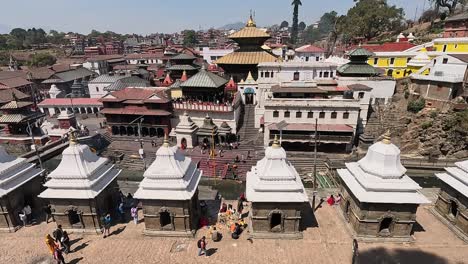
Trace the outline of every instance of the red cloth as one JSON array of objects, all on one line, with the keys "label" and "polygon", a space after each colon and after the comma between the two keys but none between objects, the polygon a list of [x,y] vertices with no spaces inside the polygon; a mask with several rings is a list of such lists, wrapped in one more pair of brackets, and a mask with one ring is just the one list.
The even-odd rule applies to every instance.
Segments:
[{"label": "red cloth", "polygon": [[335,202],[333,197],[330,196],[327,200],[327,202],[330,206],[334,205]]}]

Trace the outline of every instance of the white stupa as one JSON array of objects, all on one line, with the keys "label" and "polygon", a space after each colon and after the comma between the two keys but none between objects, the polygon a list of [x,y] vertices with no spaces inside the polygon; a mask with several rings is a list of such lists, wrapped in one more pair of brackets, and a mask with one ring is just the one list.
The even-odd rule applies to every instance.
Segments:
[{"label": "white stupa", "polygon": [[281,202],[294,203],[309,202],[308,197],[299,175],[296,170],[287,159],[285,150],[280,146],[275,135],[275,139],[273,145],[267,148],[265,152],[265,157],[259,161],[257,163],[247,174],[246,185],[246,197],[248,201],[255,202]]},{"label": "white stupa", "polygon": [[343,181],[356,198],[361,202],[368,203],[412,204],[423,204],[431,202],[418,191],[422,189],[418,184],[405,174],[407,170],[401,165],[400,158],[400,151],[397,146],[391,143],[389,132],[384,135],[383,140],[372,145],[368,150],[366,156],[357,162],[346,163],[346,169],[338,169],[338,174]]},{"label": "white stupa", "polygon": [[185,111],[184,113],[181,117],[180,115],[180,121],[178,125],[176,127],[175,132],[178,146],[181,146],[183,139],[185,139],[186,147],[189,148],[193,148],[193,146],[197,144],[197,140],[196,133],[198,131],[198,127],[195,123]]},{"label": "white stupa", "polygon": [[427,53],[427,52],[426,48],[422,48],[415,57],[414,57],[406,64],[409,66],[420,68],[425,66],[430,63],[431,63],[431,60]]},{"label": "white stupa", "polygon": [[57,98],[57,97],[62,91],[54,84],[52,84],[51,87],[48,92],[51,98]]},{"label": "white stupa", "polygon": [[5,150],[3,146],[0,146],[0,197],[4,196],[15,190],[35,177],[40,175],[42,172],[40,169],[36,168],[34,164],[29,163],[23,158],[17,158],[8,154]]},{"label": "white stupa", "polygon": [[185,156],[178,150],[177,146],[170,147],[166,136],[163,144],[157,151],[155,160],[144,173],[144,178],[139,185],[138,189],[134,195],[135,198],[143,200],[190,200],[196,192],[202,173],[197,167],[196,163],[192,162],[191,158]]},{"label": "white stupa", "polygon": [[451,167],[445,168],[445,172],[436,174],[437,177],[441,180],[464,196],[468,198],[468,160],[463,161],[455,163],[455,167]]},{"label": "white stupa", "polygon": [[120,174],[121,170],[116,168],[107,158],[100,157],[93,153],[87,145],[78,144],[75,137],[72,132],[70,146],[65,149],[62,153],[62,158],[60,163],[57,168],[47,176],[51,179],[44,184],[48,188],[38,196],[47,199],[92,199],[99,195],[107,186],[113,182],[116,177]]}]

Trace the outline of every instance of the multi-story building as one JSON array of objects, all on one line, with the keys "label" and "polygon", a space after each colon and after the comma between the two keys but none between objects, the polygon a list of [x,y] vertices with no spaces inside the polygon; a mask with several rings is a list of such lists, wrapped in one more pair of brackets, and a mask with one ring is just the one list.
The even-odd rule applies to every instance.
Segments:
[{"label": "multi-story building", "polygon": [[468,13],[466,12],[450,17],[445,20],[444,29],[444,35],[443,33],[444,38],[463,37],[468,37]]},{"label": "multi-story building", "polygon": [[212,64],[215,61],[228,54],[232,53],[235,50],[233,49],[212,49],[208,47],[203,47],[201,51],[201,55],[203,56],[203,60],[207,62],[208,64]]},{"label": "multi-story building", "polygon": [[319,47],[309,44],[310,45],[305,45],[300,47],[295,50],[295,60],[298,61],[306,61],[304,62],[313,61],[321,61],[325,59],[325,50]]},{"label": "multi-story building", "polygon": [[113,66],[118,65],[125,64],[125,60],[123,56],[124,55],[113,54],[115,55],[97,55],[87,58],[86,62],[83,63],[83,67],[92,71],[98,74],[98,75],[105,74],[112,70]]}]

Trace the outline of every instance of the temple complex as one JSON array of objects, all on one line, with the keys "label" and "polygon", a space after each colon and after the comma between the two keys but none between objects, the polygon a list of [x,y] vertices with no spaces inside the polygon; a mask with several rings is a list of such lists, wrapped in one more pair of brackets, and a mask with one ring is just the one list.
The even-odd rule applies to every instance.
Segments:
[{"label": "temple complex", "polygon": [[239,49],[232,52],[215,61],[217,65],[224,69],[226,76],[232,76],[235,82],[238,82],[246,79],[249,72],[253,74],[255,79],[258,78],[257,73],[257,65],[262,62],[274,62],[279,60],[275,55],[262,48],[262,46],[271,36],[264,30],[257,28],[252,16],[249,20],[244,28],[230,35],[229,38],[234,41],[239,45]]},{"label": "temple complex", "polygon": [[207,71],[203,66],[202,69],[196,74],[187,80],[180,84],[184,98],[198,100],[215,102],[217,100],[221,102],[224,97],[224,91],[225,85],[229,81],[216,74]]},{"label": "temple complex", "polygon": [[436,213],[443,217],[443,221],[461,238],[466,242],[468,242],[468,160],[455,163],[455,167],[448,167],[444,173],[439,173],[435,175],[441,180],[441,188],[434,208],[435,208]]},{"label": "temple complex", "polygon": [[14,232],[23,224],[19,218],[19,214],[23,209],[25,205],[29,205],[34,213],[40,213],[42,210],[42,201],[36,197],[42,190],[42,179],[41,175],[42,171],[33,164],[27,163],[25,158],[16,158],[8,154],[2,146],[0,146],[0,231]]},{"label": "temple complex", "polygon": [[118,91],[112,92],[100,99],[103,103],[104,109],[100,112],[105,115],[110,130],[113,136],[133,136],[137,137],[139,134],[139,125],[142,137],[163,137],[165,133],[171,132],[171,122],[170,120],[172,108],[169,97],[167,94],[167,88],[135,88],[131,87]]},{"label": "temple complex", "polygon": [[257,162],[247,174],[246,191],[246,199],[251,202],[250,221],[250,236],[257,238],[282,238],[293,239],[302,238],[301,225],[302,215],[309,201],[306,192],[299,175],[295,169],[286,158],[286,153],[275,137],[274,144],[266,149],[264,158]]},{"label": "temple complex", "polygon": [[346,163],[346,168],[337,170],[338,175],[342,182],[341,192],[342,198],[340,204],[344,217],[357,237],[362,239],[371,238],[381,238],[385,240],[393,240],[412,241],[413,227],[416,223],[416,212],[419,205],[431,203],[419,190],[423,189],[413,180],[405,174],[407,170],[401,165],[400,156],[400,151],[397,146],[391,143],[389,131],[383,136],[383,140],[372,145],[368,150],[366,156],[357,162]]},{"label": "temple complex", "polygon": [[146,235],[165,236],[174,236],[193,237],[198,227],[198,221],[200,214],[200,207],[198,197],[198,186],[202,173],[197,167],[196,163],[178,151],[177,145],[171,148],[166,137],[162,146],[158,149],[155,160],[144,173],[144,178],[139,185],[134,197],[142,202]]},{"label": "temple complex", "polygon": [[192,55],[183,53],[181,53],[169,59],[169,65],[166,66],[167,71],[169,72],[171,77],[174,79],[178,79],[182,78],[183,72],[184,72],[190,77],[197,73],[198,69],[199,71],[199,66],[194,63],[196,59],[196,57]]},{"label": "temple complex", "polygon": [[82,232],[92,232],[101,233],[101,218],[107,213],[114,214],[118,201],[118,188],[116,179],[120,172],[108,159],[100,157],[93,153],[88,146],[77,143],[73,132],[70,137],[70,145],[63,151],[61,161],[57,168],[48,175],[49,180],[43,185],[48,188],[38,196],[44,199],[52,206],[54,216],[56,223],[61,225],[64,229]]}]

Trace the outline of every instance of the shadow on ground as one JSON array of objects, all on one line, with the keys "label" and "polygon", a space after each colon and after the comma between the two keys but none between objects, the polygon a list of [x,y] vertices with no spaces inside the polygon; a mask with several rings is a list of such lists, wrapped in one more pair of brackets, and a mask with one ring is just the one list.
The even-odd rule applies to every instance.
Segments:
[{"label": "shadow on ground", "polygon": [[302,214],[301,224],[301,228],[302,230],[306,230],[308,228],[313,228],[318,227],[318,223],[315,217],[315,215],[312,208],[310,203],[306,203],[306,204],[304,207]]},{"label": "shadow on ground", "polygon": [[443,264],[448,264],[449,262],[445,259],[430,253],[418,250],[410,249],[399,249],[389,250],[382,247],[372,249],[359,252],[359,256],[357,258],[357,263],[361,264],[370,263],[393,264],[411,264],[420,263]]}]

